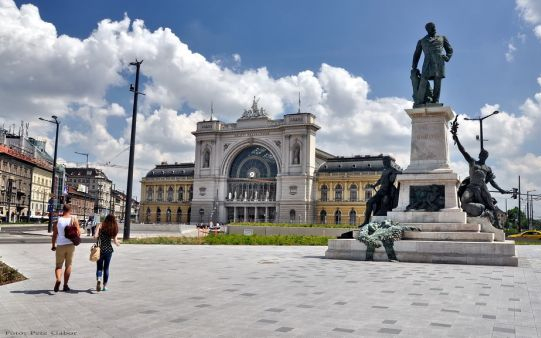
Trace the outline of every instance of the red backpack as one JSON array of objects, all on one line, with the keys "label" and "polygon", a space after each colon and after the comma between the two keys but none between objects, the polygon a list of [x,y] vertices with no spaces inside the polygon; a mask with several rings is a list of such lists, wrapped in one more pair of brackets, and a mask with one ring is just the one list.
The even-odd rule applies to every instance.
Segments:
[{"label": "red backpack", "polygon": [[73,219],[71,219],[69,225],[65,227],[64,232],[64,236],[68,239],[72,241],[75,246],[80,245],[81,241],[77,227],[77,225],[73,223]]}]

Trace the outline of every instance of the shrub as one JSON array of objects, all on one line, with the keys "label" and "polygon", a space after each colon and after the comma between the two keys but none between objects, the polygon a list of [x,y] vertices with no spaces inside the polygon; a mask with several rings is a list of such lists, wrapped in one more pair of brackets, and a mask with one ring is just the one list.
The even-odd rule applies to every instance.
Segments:
[{"label": "shrub", "polygon": [[255,223],[247,222],[236,222],[228,224],[231,226],[250,226],[255,227],[259,226],[280,227],[301,227],[324,228],[345,228],[343,229],[357,228],[357,225],[341,224],[317,224],[295,223],[287,223],[253,222]]}]

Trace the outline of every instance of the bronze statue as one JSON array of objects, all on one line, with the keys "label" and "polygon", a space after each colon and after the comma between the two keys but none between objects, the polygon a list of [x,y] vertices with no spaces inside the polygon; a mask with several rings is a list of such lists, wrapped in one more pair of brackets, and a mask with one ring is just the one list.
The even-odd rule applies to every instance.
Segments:
[{"label": "bronze statue", "polygon": [[457,135],[458,128],[458,124],[456,120],[452,123],[451,132],[455,143],[469,165],[469,177],[465,178],[461,184],[458,191],[458,196],[460,200],[462,208],[468,215],[473,217],[484,216],[488,217],[494,226],[499,227],[498,215],[501,211],[495,206],[496,202],[492,197],[486,184],[489,183],[502,194],[512,193],[499,187],[494,180],[495,176],[490,168],[485,162],[489,155],[488,151],[484,149],[480,151],[478,161],[471,157],[465,150],[463,146],[460,142]]},{"label": "bronze statue", "polygon": [[[436,28],[434,23],[430,22],[425,25],[427,35],[418,41],[413,57],[411,76],[414,93],[414,107],[425,104],[434,103],[439,103],[441,87],[441,79],[445,77],[445,63],[451,59],[453,52],[452,48],[445,36],[436,35]],[[424,54],[424,58],[422,72],[418,71],[417,67],[422,51]],[[430,88],[429,80],[433,80],[434,84],[433,92]]]},{"label": "bronze statue", "polygon": [[366,203],[365,219],[361,227],[369,222],[373,211],[374,211],[374,215],[381,216],[386,216],[388,210],[390,211],[397,206],[398,200],[398,190],[394,185],[397,175],[401,172],[391,165],[391,158],[388,156],[384,156],[383,161],[384,169],[382,175],[374,185],[369,185],[373,188],[380,186],[380,189]]}]

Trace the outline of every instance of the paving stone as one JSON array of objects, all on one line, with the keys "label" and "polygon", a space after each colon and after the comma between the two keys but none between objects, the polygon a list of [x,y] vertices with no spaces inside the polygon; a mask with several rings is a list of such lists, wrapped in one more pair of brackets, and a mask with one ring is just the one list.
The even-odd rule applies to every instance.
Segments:
[{"label": "paving stone", "polygon": [[261,319],[260,320],[256,321],[260,323],[273,324],[278,322],[277,320]]},{"label": "paving stone", "polygon": [[281,327],[277,329],[274,331],[283,332],[288,332],[293,330],[295,328],[287,327]]},{"label": "paving stone", "polygon": [[496,327],[496,325],[493,329],[494,332],[498,332],[507,333],[515,334],[515,330],[514,328],[510,328]]},{"label": "paving stone", "polygon": [[352,333],[356,331],[352,329],[340,328],[335,328],[331,331],[341,332],[348,333]]},{"label": "paving stone", "polygon": [[265,311],[274,312],[282,312],[286,309],[274,308],[268,308],[270,309],[266,309]]},{"label": "paving stone", "polygon": [[482,317],[486,319],[496,319],[496,316],[494,315],[489,315],[483,314],[483,315]]},{"label": "paving stone", "polygon": [[383,320],[382,323],[385,324],[394,324],[398,321],[394,320]]},{"label": "paving stone", "polygon": [[377,331],[378,333],[395,334],[400,334],[401,331],[403,331],[399,329],[387,328],[382,328]]},{"label": "paving stone", "polygon": [[431,321],[430,326],[439,327],[444,327],[449,328],[453,325],[442,323],[432,322]]}]

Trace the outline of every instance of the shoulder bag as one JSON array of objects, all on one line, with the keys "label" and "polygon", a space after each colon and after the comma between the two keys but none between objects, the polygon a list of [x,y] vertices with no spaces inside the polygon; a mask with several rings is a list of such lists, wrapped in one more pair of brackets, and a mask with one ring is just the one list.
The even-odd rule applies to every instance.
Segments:
[{"label": "shoulder bag", "polygon": [[90,249],[90,255],[89,260],[92,262],[96,262],[99,260],[101,252],[100,245],[101,244],[100,237],[98,237],[97,241],[95,244],[94,243]]},{"label": "shoulder bag", "polygon": [[80,244],[81,242],[80,236],[77,227],[77,225],[73,223],[73,218],[72,218],[69,225],[65,227],[64,232],[64,236],[71,241],[76,246]]}]

